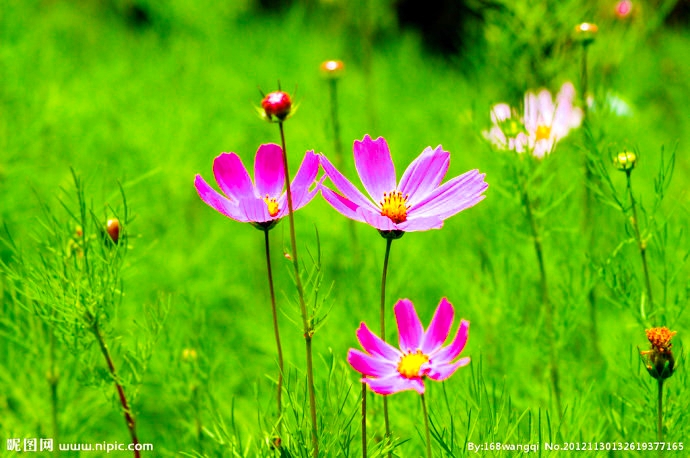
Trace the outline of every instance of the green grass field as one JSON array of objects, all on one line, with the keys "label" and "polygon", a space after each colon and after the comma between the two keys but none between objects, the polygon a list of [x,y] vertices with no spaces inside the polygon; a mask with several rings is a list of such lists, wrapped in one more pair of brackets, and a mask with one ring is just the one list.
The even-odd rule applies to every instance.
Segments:
[{"label": "green grass field", "polygon": [[[270,445],[276,435],[276,361],[262,232],[219,214],[201,201],[193,185],[196,173],[213,183],[213,159],[222,152],[237,152],[249,168],[260,143],[281,143],[277,127],[257,117],[262,91],[288,90],[300,107],[284,125],[291,172],[308,150],[334,157],[328,86],[318,68],[325,59],[343,59],[347,68],[338,83],[344,174],[359,186],[351,145],[366,134],[387,139],[399,175],[425,147],[441,145],[452,154],[447,180],[475,168],[486,174],[486,200],[446,221],[442,229],[409,233],[392,244],[387,290],[387,341],[398,342],[392,306],[400,297],[412,299],[425,326],[443,296],[472,324],[464,355],[473,360],[444,383],[426,382],[434,456],[521,456],[529,451],[472,451],[471,444],[537,444],[541,457],[570,455],[545,449],[545,442],[588,448],[576,456],[652,456],[656,441],[676,447],[690,435],[686,414],[690,404],[683,345],[688,339],[689,245],[690,35],[687,27],[663,23],[673,2],[635,2],[635,15],[623,20],[612,15],[613,2],[561,2],[551,7],[500,1],[501,8],[488,10],[462,57],[444,58],[426,51],[418,34],[397,27],[388,2],[310,2],[275,13],[257,13],[249,2],[142,1],[151,23],[137,24],[127,17],[128,0],[0,2],[0,456],[32,455],[10,450],[10,439],[54,438],[56,443],[130,443],[123,410],[98,343],[76,310],[87,298],[100,311],[99,322],[134,415],[139,440],[154,447],[141,456],[312,456],[303,331],[292,272],[289,225],[283,220],[270,233],[285,365],[282,453]],[[321,322],[313,337],[320,456],[361,456],[359,375],[346,362],[348,348],[360,348],[354,333],[361,321],[378,331],[381,272],[386,242],[372,226],[348,221],[318,196],[294,216],[300,257],[309,295],[318,277]],[[580,101],[582,48],[572,30],[585,19],[600,24],[596,40],[588,47],[588,86],[594,101],[586,126],[572,131],[544,161],[493,149],[481,133],[491,126],[490,108],[500,101],[518,107],[525,92],[545,87],[555,93],[565,81],[573,81]],[[368,455],[425,456],[425,431],[419,394],[408,391],[388,397],[393,442],[385,441],[382,396],[368,395]],[[650,349],[644,330],[662,325],[674,330],[675,372],[663,385],[662,441],[658,440],[657,387],[638,352]],[[631,177],[649,269],[654,302],[650,305],[623,172],[616,171],[609,157],[627,148],[640,156]],[[527,172],[553,309],[552,333],[540,291],[540,271],[515,169]],[[93,252],[94,271],[84,273],[74,245],[79,224]],[[124,225],[125,242],[114,246],[100,235],[107,219],[116,215]],[[585,158],[599,165],[590,181],[590,217],[587,221]],[[549,370],[558,365],[562,412],[558,411]],[[616,116],[607,100],[614,96],[628,104],[630,115]],[[104,452],[54,451],[33,456],[106,456]],[[626,211],[613,203],[606,172]],[[81,203],[74,175],[85,189]],[[671,449],[662,456],[686,456]]]}]

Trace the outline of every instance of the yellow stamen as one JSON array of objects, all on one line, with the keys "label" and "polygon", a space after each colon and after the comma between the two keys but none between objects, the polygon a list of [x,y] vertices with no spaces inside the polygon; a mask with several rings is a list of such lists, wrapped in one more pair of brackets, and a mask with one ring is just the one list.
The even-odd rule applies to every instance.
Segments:
[{"label": "yellow stamen", "polygon": [[279,212],[279,207],[276,199],[274,198],[269,197],[268,194],[263,199],[267,206],[269,214],[271,217],[275,217]]},{"label": "yellow stamen", "polygon": [[669,352],[672,346],[671,339],[676,333],[676,331],[671,331],[665,327],[658,328],[653,328],[646,330],[646,335],[652,346],[652,350],[660,353]]},{"label": "yellow stamen", "polygon": [[419,377],[420,368],[425,363],[429,361],[429,357],[421,352],[421,350],[418,350],[414,353],[409,353],[402,356],[397,368],[398,372],[405,378],[412,378]]},{"label": "yellow stamen", "polygon": [[551,128],[550,126],[540,125],[538,125],[536,131],[536,141],[542,140],[546,140],[550,138]]},{"label": "yellow stamen", "polygon": [[394,223],[398,224],[407,220],[407,209],[408,211],[410,206],[406,205],[409,195],[403,196],[400,191],[393,191],[389,193],[384,193],[383,199],[380,203],[381,207],[381,215],[389,217]]}]

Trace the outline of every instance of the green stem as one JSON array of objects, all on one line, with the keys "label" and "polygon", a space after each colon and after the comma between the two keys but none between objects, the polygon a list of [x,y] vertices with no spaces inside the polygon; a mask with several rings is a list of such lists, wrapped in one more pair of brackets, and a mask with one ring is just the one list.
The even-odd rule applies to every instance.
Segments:
[{"label": "green stem", "polygon": [[269,229],[264,229],[265,241],[265,250],[267,269],[268,280],[271,299],[272,317],[278,360],[279,370],[277,388],[277,415],[278,417],[277,432],[279,438],[282,432],[282,391],[284,367],[282,348],[281,344],[274,287],[270,254],[269,233]]},{"label": "green stem", "polygon": [[361,397],[362,395],[361,408],[361,412],[362,420],[361,418],[362,444],[362,457],[365,458],[367,457],[367,441],[366,422],[367,386],[364,382],[361,385],[362,390]]},{"label": "green stem", "polygon": [[[381,285],[380,312],[380,326],[381,338],[385,343],[386,339],[385,318],[385,297],[387,276],[387,272],[389,260],[391,246],[393,239],[391,238],[386,238],[386,245],[382,276]],[[384,395],[383,399],[385,428],[387,441],[391,439],[390,426],[388,408],[388,399]]]},{"label": "green stem", "polygon": [[331,108],[331,118],[333,126],[333,134],[334,150],[336,158],[336,162],[339,170],[343,170],[344,162],[340,137],[340,126],[338,114],[337,82],[337,78],[331,78],[329,81],[329,85]]},{"label": "green stem", "polygon": [[533,202],[531,201],[525,183],[522,187],[522,199],[528,219],[540,273],[540,280],[541,296],[545,314],[545,324],[549,346],[549,368],[550,376],[559,417],[563,415],[559,383],[560,379],[556,355],[555,331],[554,320],[554,312],[553,305],[550,299],[541,239],[532,206]]},{"label": "green stem", "polygon": [[[49,330],[50,336],[49,342],[50,366],[47,377],[50,388],[51,398],[51,409],[52,427],[53,431],[52,435],[55,443],[59,443],[59,433],[58,410],[58,387],[59,377],[56,370],[55,339],[55,335],[51,328],[51,330]],[[59,455],[59,451],[56,446],[54,453],[55,456]]]},{"label": "green stem", "polygon": [[632,170],[627,170],[626,173],[627,185],[627,189],[631,203],[632,213],[632,223],[636,239],[642,262],[647,295],[649,315],[652,312],[654,305],[653,301],[651,283],[646,254],[646,241],[642,241],[641,233],[639,227],[639,223],[636,203],[632,189],[631,178],[631,174]]},{"label": "green stem", "polygon": [[431,445],[431,441],[429,423],[429,418],[424,394],[422,394],[421,397],[425,427],[426,439],[426,446],[427,458],[432,458]]},{"label": "green stem", "polygon": [[319,453],[317,422],[312,350],[312,341],[313,331],[307,311],[301,279],[299,271],[299,266],[294,221],[294,214],[289,172],[283,122],[278,121],[283,151],[283,163],[285,174],[286,194],[288,206],[288,215],[290,230],[290,238],[295,281],[298,292],[301,313],[302,317],[305,342],[307,374],[309,403],[310,403],[312,451],[313,456],[317,457]]},{"label": "green stem", "polygon": [[659,377],[658,382],[658,392],[657,415],[657,442],[663,442],[663,379]]},{"label": "green stem", "polygon": [[113,379],[124,414],[126,424],[131,436],[132,444],[134,447],[134,458],[140,458],[140,452],[138,449],[139,441],[136,433],[135,424],[135,420],[126,398],[123,386],[119,381],[113,361],[109,350],[106,344],[97,322],[94,318],[92,327],[92,331],[95,336],[101,350],[106,361],[110,374]]}]

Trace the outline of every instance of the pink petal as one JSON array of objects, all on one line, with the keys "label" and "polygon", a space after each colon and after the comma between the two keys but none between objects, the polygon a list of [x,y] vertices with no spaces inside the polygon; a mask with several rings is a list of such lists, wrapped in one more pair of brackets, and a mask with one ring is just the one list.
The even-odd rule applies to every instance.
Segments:
[{"label": "pink petal", "polygon": [[424,330],[412,302],[408,299],[401,299],[395,304],[394,309],[398,328],[399,338],[399,346],[403,353],[415,352],[422,347],[424,336]]},{"label": "pink petal", "polygon": [[387,216],[381,216],[380,211],[372,212],[371,210],[359,207],[357,210],[358,215],[368,224],[379,230],[385,231],[398,230],[398,226]]},{"label": "pink petal", "polygon": [[408,205],[412,206],[431,192],[441,183],[448,169],[450,160],[450,154],[442,149],[440,145],[434,150],[428,147],[411,163],[405,171],[400,181],[399,190],[404,196],[409,194]]},{"label": "pink petal", "polygon": [[381,338],[372,333],[364,323],[361,323],[356,333],[358,339],[363,349],[367,352],[372,355],[381,357],[391,361],[399,361],[403,354],[396,349],[396,348],[382,340]]},{"label": "pink petal", "polygon": [[455,363],[449,364],[438,364],[428,363],[426,375],[430,378],[436,381],[442,381],[448,378],[460,367],[467,366],[470,362],[470,358],[466,357],[459,360]]},{"label": "pink petal", "polygon": [[440,348],[447,338],[454,318],[454,310],[452,305],[448,302],[446,298],[442,298],[435,312],[431,322],[424,336],[424,340],[421,349],[423,353],[429,354]]},{"label": "pink petal", "polygon": [[391,158],[388,146],[384,138],[380,137],[373,142],[369,135],[365,135],[362,141],[354,141],[354,157],[355,165],[361,180],[365,188],[374,201],[377,203],[383,199],[383,193],[392,191],[396,189],[396,174],[393,162]]},{"label": "pink petal", "polygon": [[452,215],[475,204],[481,200],[480,194],[485,191],[488,186],[484,181],[485,174],[480,174],[477,170],[473,170],[450,180],[430,194],[422,201],[408,211],[408,215],[414,214],[415,217],[441,216],[449,213]]},{"label": "pink petal", "polygon": [[387,377],[394,374],[397,374],[397,363],[373,357],[355,349],[350,349],[348,352],[347,361],[354,369],[362,374],[362,375],[372,377]]},{"label": "pink petal", "polygon": [[505,103],[499,103],[494,106],[491,111],[491,119],[494,124],[497,124],[511,118],[511,109],[509,105]]},{"label": "pink petal", "polygon": [[270,221],[276,218],[270,216],[266,203],[261,199],[257,197],[252,197],[248,198],[242,199],[239,202],[239,206],[246,216],[249,221],[254,222],[265,222]]},{"label": "pink petal", "polygon": [[[313,191],[308,190],[313,185],[319,169],[319,157],[312,151],[308,151],[305,155],[298,171],[291,183],[290,189],[292,194],[293,206],[293,211],[297,211],[311,201],[318,191],[320,183],[317,183]],[[287,193],[284,191],[279,200],[279,205],[282,211],[276,216],[282,217],[288,214],[288,208],[286,200]]]},{"label": "pink petal", "polygon": [[338,191],[339,191],[349,200],[353,202],[356,206],[369,208],[375,211],[377,207],[368,199],[348,180],[335,168],[325,156],[320,155],[320,162],[326,174]]},{"label": "pink petal", "polygon": [[196,175],[195,180],[195,186],[200,197],[205,203],[226,216],[240,222],[248,222],[247,218],[236,203],[232,202],[212,188],[200,175]]},{"label": "pink petal", "polygon": [[322,185],[320,188],[322,195],[327,202],[337,211],[349,218],[361,222],[365,222],[363,215],[357,212],[358,208],[354,203]]},{"label": "pink petal", "polygon": [[234,153],[223,153],[214,159],[213,170],[215,178],[221,190],[230,198],[237,201],[254,195],[254,187],[247,171],[238,155]]},{"label": "pink petal", "polygon": [[431,359],[437,364],[449,363],[459,356],[466,344],[468,338],[469,328],[469,322],[465,320],[462,320],[452,343],[448,346],[442,348],[435,353],[430,355]]},{"label": "pink petal", "polygon": [[397,225],[398,229],[406,232],[425,231],[433,229],[440,229],[443,225],[443,219],[439,218],[435,216],[429,217],[412,217],[406,221]]},{"label": "pink petal", "polygon": [[424,384],[421,378],[415,378],[409,379],[404,377],[396,372],[396,374],[385,378],[364,378],[360,380],[367,384],[371,390],[378,394],[385,395],[393,394],[399,392],[409,390],[415,390],[420,394],[424,394]]},{"label": "pink petal", "polygon": [[281,147],[275,144],[262,144],[258,149],[256,154],[254,166],[254,178],[258,195],[263,198],[267,195],[273,198],[277,198],[281,193],[284,187],[285,179],[282,150]]}]

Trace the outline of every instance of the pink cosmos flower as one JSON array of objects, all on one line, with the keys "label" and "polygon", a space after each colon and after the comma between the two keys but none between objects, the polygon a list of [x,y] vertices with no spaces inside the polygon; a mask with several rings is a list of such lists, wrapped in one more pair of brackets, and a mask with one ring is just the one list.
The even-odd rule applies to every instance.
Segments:
[{"label": "pink cosmos flower", "polygon": [[340,173],[324,155],[320,156],[321,164],[326,174],[340,194],[322,185],[321,192],[327,202],[346,217],[369,224],[380,231],[410,232],[441,228],[444,220],[480,202],[488,185],[484,180],[485,175],[474,169],[439,186],[449,168],[450,154],[439,145],[435,150],[428,146],[407,168],[398,183],[394,165],[385,139],[380,137],[374,141],[367,134],[362,141],[354,141],[354,160],[358,173],[371,201]]},{"label": "pink cosmos flower", "polygon": [[[269,229],[281,218],[287,215],[288,209],[285,188],[285,174],[283,164],[283,153],[281,147],[275,144],[262,144],[257,150],[254,166],[255,185],[237,153],[223,153],[214,159],[213,170],[217,185],[225,195],[221,194],[214,189],[197,173],[195,180],[195,186],[200,197],[206,204],[228,217],[240,222],[250,222],[262,229]],[[318,156],[312,151],[307,151],[301,165],[291,184],[291,189],[294,211],[306,205],[316,194],[318,186],[311,191],[309,189],[314,182],[319,168]]]},{"label": "pink cosmos flower", "polygon": [[575,90],[571,82],[565,82],[554,100],[550,92],[544,89],[537,93],[527,92],[524,101],[524,115],[521,119],[510,106],[504,103],[497,104],[493,108],[491,114],[493,125],[489,130],[484,132],[484,136],[500,149],[512,150],[521,153],[528,151],[536,157],[541,158],[553,151],[555,146],[558,141],[568,135],[571,129],[579,127],[583,119],[583,113],[581,109],[574,106]]},{"label": "pink cosmos flower", "polygon": [[348,361],[353,368],[364,376],[361,381],[369,385],[370,389],[378,394],[387,395],[406,390],[414,390],[424,395],[424,377],[439,381],[447,379],[460,367],[469,364],[470,358],[466,357],[453,362],[460,354],[466,345],[469,329],[469,321],[462,320],[452,343],[447,347],[442,346],[449,334],[454,317],[454,308],[444,297],[440,302],[426,331],[424,330],[411,301],[407,299],[399,300],[394,307],[398,328],[400,349],[395,348],[371,332],[363,322],[357,330],[357,337],[365,352],[350,348],[348,355]]}]

